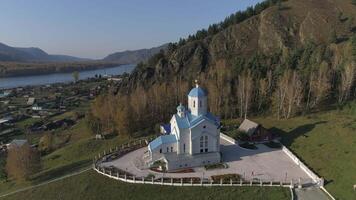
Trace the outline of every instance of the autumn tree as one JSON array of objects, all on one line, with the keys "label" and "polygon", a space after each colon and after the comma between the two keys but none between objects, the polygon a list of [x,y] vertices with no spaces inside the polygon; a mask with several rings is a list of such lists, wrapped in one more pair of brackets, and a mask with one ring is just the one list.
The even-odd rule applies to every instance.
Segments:
[{"label": "autumn tree", "polygon": [[132,135],[135,130],[135,121],[133,113],[133,109],[130,103],[125,103],[127,104],[124,103],[129,101],[127,100],[130,98],[123,98],[118,102],[116,115],[115,122],[116,126],[116,130],[117,130],[119,135],[132,136]]},{"label": "autumn tree", "polygon": [[356,69],[355,62],[348,62],[342,71],[341,74],[341,78],[339,86],[338,103],[341,104],[345,101],[349,99],[352,88],[354,84],[355,78]]},{"label": "autumn tree", "polygon": [[47,132],[40,138],[39,145],[39,150],[43,152],[48,153],[54,149],[54,138],[53,133],[49,132]]},{"label": "autumn tree", "polygon": [[97,135],[101,135],[102,133],[102,124],[99,118],[94,116],[92,112],[90,110],[86,115],[86,119],[85,119],[87,127],[90,129],[93,134]]},{"label": "autumn tree", "polygon": [[40,170],[40,158],[39,153],[28,144],[25,144],[21,146],[13,145],[9,148],[6,163],[6,171],[9,177],[11,177],[19,181],[26,180],[28,180],[29,177]]}]

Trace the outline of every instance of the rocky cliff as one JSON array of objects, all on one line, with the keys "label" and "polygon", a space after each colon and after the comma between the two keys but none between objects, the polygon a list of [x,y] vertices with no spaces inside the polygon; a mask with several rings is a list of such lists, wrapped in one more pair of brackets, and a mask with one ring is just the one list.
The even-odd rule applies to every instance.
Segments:
[{"label": "rocky cliff", "polygon": [[[317,54],[314,59],[319,60],[326,60],[330,66],[336,66],[343,62],[344,58],[350,55],[348,50],[349,40],[356,31],[354,18],[356,18],[356,6],[352,4],[350,0],[290,0],[282,3],[280,6],[275,5],[266,9],[259,14],[249,18],[240,23],[232,25],[220,31],[212,36],[208,36],[203,39],[191,41],[160,57],[157,62],[139,66],[132,74],[129,81],[124,83],[130,87],[134,87],[138,84],[142,83],[146,86],[159,82],[163,82],[179,76],[187,81],[199,76],[206,74],[213,69],[219,68],[221,63],[229,67],[237,68],[241,65],[249,67],[247,63],[254,62],[255,57],[262,58],[258,60],[259,64],[269,68],[273,68],[278,66],[291,67],[299,67],[289,65],[300,65],[300,58],[297,53],[300,49],[306,49],[309,44],[313,44],[310,54]],[[324,51],[318,54],[316,51]]]}]

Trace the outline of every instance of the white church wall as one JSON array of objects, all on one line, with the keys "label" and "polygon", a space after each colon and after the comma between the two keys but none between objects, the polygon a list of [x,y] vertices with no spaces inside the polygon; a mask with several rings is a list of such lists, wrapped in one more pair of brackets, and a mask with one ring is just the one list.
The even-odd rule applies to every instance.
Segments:
[{"label": "white church wall", "polygon": [[181,129],[181,136],[179,142],[179,149],[178,153],[181,154],[188,154],[190,151],[191,144],[190,143],[190,134],[188,129]]},{"label": "white church wall", "polygon": [[169,144],[163,144],[159,147],[155,148],[156,149],[151,150],[152,156],[152,160],[156,160],[161,158],[165,153],[177,152],[177,143],[171,143]]},{"label": "white church wall", "polygon": [[[192,136],[192,154],[197,154],[201,153],[200,150],[200,137],[203,136],[205,140],[205,136],[208,136],[208,144],[207,149],[208,147],[208,152],[214,152],[219,151],[218,147],[219,137],[219,132],[216,126],[209,121],[205,120],[191,130]],[[204,152],[205,150],[205,141],[204,143]]]},{"label": "white church wall", "polygon": [[177,160],[169,162],[167,167],[168,167],[169,172],[170,171],[182,168],[188,168],[202,166],[211,164],[220,163],[221,161],[221,157],[219,153],[215,152],[214,153],[200,154],[196,155],[195,154],[193,158],[189,157],[188,156],[185,160],[184,158]]}]

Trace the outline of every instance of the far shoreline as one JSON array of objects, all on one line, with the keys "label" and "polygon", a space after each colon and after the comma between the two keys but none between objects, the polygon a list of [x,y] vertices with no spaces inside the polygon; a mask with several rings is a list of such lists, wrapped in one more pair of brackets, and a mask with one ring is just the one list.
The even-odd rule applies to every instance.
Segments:
[{"label": "far shoreline", "polygon": [[[60,72],[45,74],[41,74],[22,76],[0,77],[0,91],[8,89],[11,89],[20,87],[25,88],[23,87],[34,86],[49,85],[65,83],[72,82],[74,77],[72,75],[73,71],[68,72]],[[136,65],[130,64],[121,64],[123,65],[118,65],[111,67],[103,67],[78,71],[79,73],[79,81],[95,78],[102,77],[114,77],[122,75],[126,73],[130,74],[134,69]]]},{"label": "far shoreline", "polygon": [[[12,78],[46,75],[66,73],[80,72],[101,69],[113,68],[128,65],[136,65],[131,63],[69,63],[71,64],[65,63],[14,63],[15,65],[19,65],[24,66],[20,69],[14,69],[7,71],[9,63],[3,64],[5,63],[0,63],[0,78]],[[63,66],[67,64],[69,66]],[[47,66],[52,65],[54,66]]]}]

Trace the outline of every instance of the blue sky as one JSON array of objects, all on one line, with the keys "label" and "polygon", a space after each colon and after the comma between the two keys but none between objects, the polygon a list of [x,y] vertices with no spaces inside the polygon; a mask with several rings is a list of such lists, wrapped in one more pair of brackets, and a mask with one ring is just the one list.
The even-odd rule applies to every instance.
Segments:
[{"label": "blue sky", "polygon": [[101,58],[112,52],[137,49],[158,46],[164,43],[177,41],[181,37],[185,37],[190,34],[195,33],[198,29],[205,28],[210,24],[222,21],[225,17],[238,10],[243,10],[247,7],[263,0],[0,0],[0,42],[17,47],[39,47],[51,54],[63,54],[91,58]]}]

